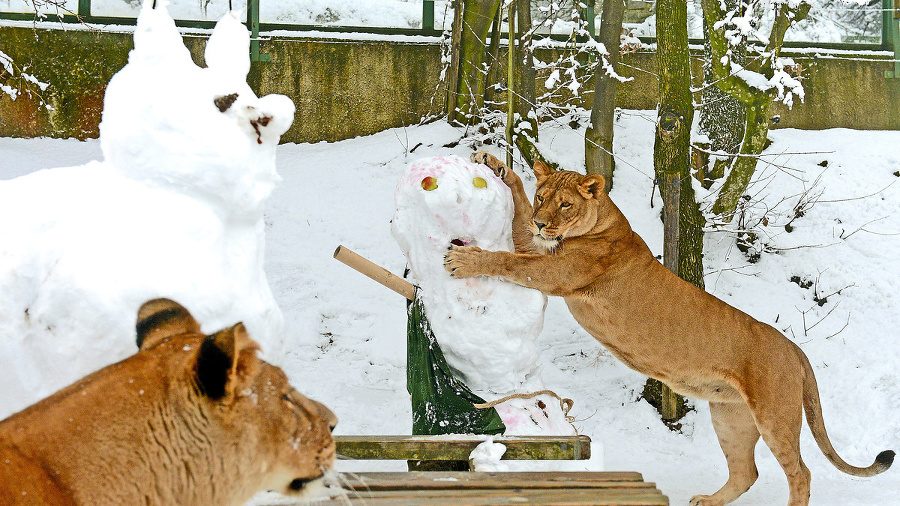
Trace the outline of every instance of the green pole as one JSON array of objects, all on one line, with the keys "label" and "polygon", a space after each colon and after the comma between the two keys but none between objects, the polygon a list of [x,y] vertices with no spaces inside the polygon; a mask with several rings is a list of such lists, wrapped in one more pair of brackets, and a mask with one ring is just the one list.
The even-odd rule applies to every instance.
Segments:
[{"label": "green pole", "polygon": [[427,34],[434,31],[434,23],[435,19],[434,2],[433,0],[424,0],[423,3],[422,30]]},{"label": "green pole", "polygon": [[595,30],[595,9],[594,2],[589,2],[586,8],[586,18],[588,29],[589,34],[592,39],[596,37]]},{"label": "green pole", "polygon": [[250,61],[266,62],[270,60],[270,55],[260,54],[259,49],[259,0],[248,0],[247,7],[247,23],[251,33],[250,52]]},{"label": "green pole", "polygon": [[882,30],[882,48],[893,51],[893,70],[884,71],[884,77],[888,79],[900,78],[900,29],[898,29],[898,18],[900,18],[900,0],[883,0],[882,4],[883,8],[882,13],[883,17]]},{"label": "green pole", "polygon": [[78,16],[83,17],[87,17],[91,16],[91,0],[78,0]]}]

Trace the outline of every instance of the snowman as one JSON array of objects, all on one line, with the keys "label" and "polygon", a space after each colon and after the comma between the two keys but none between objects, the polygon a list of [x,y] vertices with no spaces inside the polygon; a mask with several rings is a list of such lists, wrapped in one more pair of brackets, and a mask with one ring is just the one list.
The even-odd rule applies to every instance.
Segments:
[{"label": "snowman", "polygon": [[286,96],[272,95],[258,98],[247,84],[250,36],[235,14],[229,12],[215,27],[206,47],[206,69],[196,66],[163,2],[156,8],[146,1],[139,16],[127,65],[111,79],[106,91],[99,139],[105,159],[80,166],[45,170],[0,183],[0,339],[0,419],[95,370],[135,353],[134,324],[139,305],[151,298],[170,297],[185,305],[209,333],[242,319],[270,362],[281,355],[281,316],[263,271],[265,201],[280,179],[275,169],[275,145],[293,120],[294,105]]},{"label": "snowman", "polygon": [[418,287],[417,296],[423,304],[429,324],[448,364],[456,376],[477,395],[493,403],[502,400],[495,407],[506,428],[506,435],[570,435],[576,433],[557,398],[545,393],[533,396],[528,394],[545,390],[538,363],[539,351],[536,342],[542,328],[547,299],[541,292],[498,279],[485,277],[452,279],[443,267],[444,256],[451,245],[476,246],[488,250],[513,251],[512,230],[513,201],[510,190],[486,165],[473,163],[456,155],[416,160],[407,168],[396,187],[392,234],[408,260],[411,279]]}]

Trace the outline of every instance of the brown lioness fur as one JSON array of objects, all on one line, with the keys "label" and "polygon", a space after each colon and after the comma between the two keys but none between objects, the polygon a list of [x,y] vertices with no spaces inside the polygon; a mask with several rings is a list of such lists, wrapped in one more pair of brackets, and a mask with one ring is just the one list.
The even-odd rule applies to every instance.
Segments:
[{"label": "brown lioness fur", "polygon": [[476,247],[451,247],[444,264],[453,277],[495,276],[563,298],[578,323],[630,368],[662,381],[681,394],[709,401],[714,428],[726,457],[729,473],[727,483],[715,494],[693,496],[690,505],[711,506],[731,502],[748,490],[758,477],[753,451],[761,436],[788,476],[791,506],[808,505],[811,475],[801,459],[799,444],[803,412],[822,453],[841,471],[856,476],[871,476],[889,469],[895,452],[883,451],[868,468],[851,466],[839,457],[826,434],[815,377],[810,363],[800,348],[771,326],[758,321],[671,273],[657,260],[604,191],[604,178],[567,171],[556,172],[539,162],[533,168],[538,181],[533,208],[529,203],[520,178],[492,155],[478,151],[471,159],[489,166],[511,188],[515,206],[513,229],[516,252],[484,251]]},{"label": "brown lioness fur", "polygon": [[0,422],[0,505],[240,505],[260,489],[298,496],[319,480],[332,465],[336,449],[330,432],[337,420],[326,407],[304,397],[291,387],[283,371],[257,358],[258,344],[249,337],[242,323],[206,337],[185,308],[167,299],[155,299],[140,307],[137,325],[138,354],[96,372]]}]

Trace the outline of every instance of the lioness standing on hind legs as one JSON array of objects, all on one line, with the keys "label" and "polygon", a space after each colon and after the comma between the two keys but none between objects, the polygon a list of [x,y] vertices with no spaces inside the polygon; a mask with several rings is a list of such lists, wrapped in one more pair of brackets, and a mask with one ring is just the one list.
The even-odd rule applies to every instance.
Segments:
[{"label": "lioness standing on hind legs", "polygon": [[[603,176],[553,170],[538,161],[533,168],[538,181],[532,208],[520,178],[496,157],[479,151],[471,159],[489,166],[511,188],[515,207],[513,226],[515,253],[451,246],[444,264],[453,277],[495,276],[563,298],[578,323],[626,365],[648,376],[663,381],[679,394],[709,400],[714,429],[727,460],[729,479],[714,495],[695,495],[690,501],[691,506],[718,506],[734,501],[754,483],[758,476],[753,450],[761,437],[786,473],[790,489],[789,506],[808,506],[810,494],[810,473],[801,458],[799,441],[803,412],[821,452],[842,472],[863,478],[885,472],[893,462],[894,451],[882,451],[868,468],[848,465],[835,451],[826,433],[813,369],[801,349],[768,324],[762,323],[671,273],[654,256],[605,192]],[[678,306],[666,303],[678,299]]]}]

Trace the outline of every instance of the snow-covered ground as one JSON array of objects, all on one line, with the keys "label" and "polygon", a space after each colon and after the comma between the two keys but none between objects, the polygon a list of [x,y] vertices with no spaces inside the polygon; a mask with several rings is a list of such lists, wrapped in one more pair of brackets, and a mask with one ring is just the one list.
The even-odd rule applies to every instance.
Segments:
[{"label": "snow-covered ground", "polygon": [[[900,186],[898,182],[900,132],[775,130],[768,153],[781,154],[761,169],[751,193],[762,200],[755,208],[769,208],[768,226],[761,234],[776,250],[752,264],[735,247],[730,233],[709,233],[706,242],[707,287],[712,293],[783,330],[804,348],[816,370],[828,432],[841,455],[854,464],[868,465],[880,450],[900,448],[900,405],[896,401],[900,380],[900,310],[900,271],[895,265],[900,247]],[[298,389],[330,406],[341,419],[337,434],[408,434],[412,418],[405,383],[406,312],[404,299],[331,258],[336,245],[346,246],[398,274],[407,262],[390,233],[394,189],[407,164],[420,157],[451,154],[469,155],[470,146],[442,147],[459,139],[461,132],[443,122],[399,129],[335,143],[280,145],[277,151],[277,168],[284,180],[269,199],[266,214],[266,275],[285,318],[286,370]],[[678,432],[668,431],[648,404],[638,399],[645,379],[623,366],[577,326],[560,299],[551,298],[540,339],[542,374],[547,387],[575,400],[576,427],[596,441],[606,470],[638,470],[678,505],[695,493],[715,491],[726,479],[724,460],[713,433],[706,403],[698,403]],[[661,251],[660,199],[650,208],[654,112],[625,110],[617,124],[616,153],[620,157],[612,196],[653,250]],[[900,505],[900,469],[869,479],[852,478],[836,471],[821,454],[806,430],[802,442],[805,460],[813,474],[813,505]],[[0,139],[0,178],[10,178],[43,168],[79,164],[102,157],[98,141],[4,139]],[[766,505],[787,503],[786,479],[766,446],[758,446],[760,481],[735,504]],[[565,167],[578,169],[582,155],[583,133],[562,124],[546,126],[542,132],[544,148]],[[783,226],[803,191],[813,201],[787,234]],[[794,276],[814,283],[807,289],[790,280]],[[358,469],[358,463],[339,462],[343,469]],[[828,300],[820,307],[813,297]]]}]

